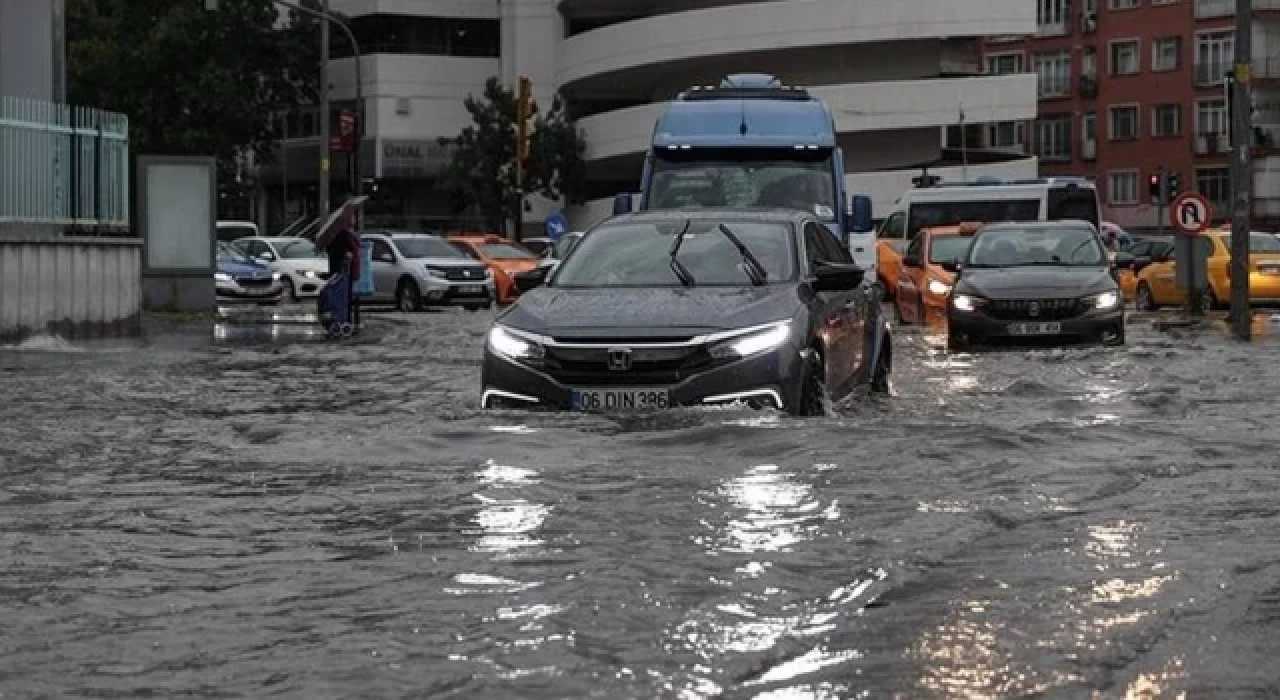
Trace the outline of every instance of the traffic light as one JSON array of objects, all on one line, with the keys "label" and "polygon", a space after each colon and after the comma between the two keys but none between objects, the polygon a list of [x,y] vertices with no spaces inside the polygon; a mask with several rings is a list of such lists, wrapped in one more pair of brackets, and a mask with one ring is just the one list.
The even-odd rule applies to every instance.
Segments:
[{"label": "traffic light", "polygon": [[1177,172],[1170,172],[1167,177],[1167,195],[1170,201],[1176,198],[1180,193],[1180,174]]},{"label": "traffic light", "polygon": [[1161,173],[1154,173],[1150,175],[1149,182],[1149,195],[1152,200],[1159,202],[1161,193]]},{"label": "traffic light", "polygon": [[523,162],[528,160],[530,152],[530,137],[529,122],[532,116],[533,110],[532,81],[528,76],[520,76],[517,94],[517,157],[519,161]]}]

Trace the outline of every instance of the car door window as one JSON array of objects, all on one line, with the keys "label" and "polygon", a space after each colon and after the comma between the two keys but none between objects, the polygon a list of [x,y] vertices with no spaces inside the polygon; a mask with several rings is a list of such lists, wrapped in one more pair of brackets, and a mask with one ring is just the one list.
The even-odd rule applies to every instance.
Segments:
[{"label": "car door window", "polygon": [[829,255],[823,244],[821,237],[830,235],[820,231],[816,223],[810,222],[804,226],[803,233],[808,264],[811,271],[815,269],[821,264],[829,264],[835,262]]},{"label": "car door window", "polygon": [[372,259],[377,262],[394,263],[395,257],[389,244],[384,241],[378,240],[374,240],[372,248]]},{"label": "car door window", "polygon": [[907,247],[903,259],[914,256],[923,266],[922,253],[925,236],[916,236]]},{"label": "car door window", "polygon": [[881,238],[894,240],[905,238],[905,213],[899,212],[892,215],[885,220],[878,235]]}]

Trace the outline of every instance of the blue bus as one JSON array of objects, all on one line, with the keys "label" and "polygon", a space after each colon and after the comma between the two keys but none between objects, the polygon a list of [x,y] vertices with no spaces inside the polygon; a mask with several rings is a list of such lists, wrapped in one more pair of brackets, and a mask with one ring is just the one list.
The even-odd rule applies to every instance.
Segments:
[{"label": "blue bus", "polygon": [[[784,207],[804,210],[825,222],[830,231],[848,247],[854,260],[868,272],[867,280],[875,281],[876,250],[870,197],[845,194],[843,153],[836,141],[834,121],[827,105],[804,89],[785,86],[771,74],[736,74],[724,78],[718,86],[693,87],[670,102],[656,123],[642,175],[639,202],[640,210],[697,207]],[[632,212],[635,203],[630,192],[616,196],[613,214]]]}]

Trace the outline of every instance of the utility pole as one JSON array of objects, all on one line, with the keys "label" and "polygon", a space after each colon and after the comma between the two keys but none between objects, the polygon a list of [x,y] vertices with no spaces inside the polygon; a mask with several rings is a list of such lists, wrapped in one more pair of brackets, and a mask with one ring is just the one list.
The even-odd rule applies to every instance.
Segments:
[{"label": "utility pole", "polygon": [[1249,279],[1248,268],[1251,222],[1251,209],[1253,177],[1251,158],[1252,133],[1250,75],[1250,66],[1252,50],[1252,0],[1236,0],[1235,51],[1233,80],[1234,94],[1231,106],[1231,138],[1233,150],[1232,167],[1232,226],[1230,272],[1231,294],[1231,323],[1235,336],[1241,340],[1250,340],[1252,320],[1249,305]]},{"label": "utility pole", "polygon": [[514,229],[514,240],[518,242],[523,239],[523,212],[525,201],[525,164],[530,154],[530,120],[533,115],[533,99],[531,79],[526,76],[520,76],[518,80],[517,95],[515,166],[518,198],[513,217]]},{"label": "utility pole", "polygon": [[[329,101],[329,77],[328,73],[330,50],[330,29],[328,21],[321,20],[320,59],[319,83],[320,125],[319,142],[320,154],[318,180],[318,216],[322,221],[330,214],[330,135],[331,131]],[[322,0],[322,12],[327,16],[329,12],[329,0]]]},{"label": "utility pole", "polygon": [[1163,238],[1164,232],[1165,210],[1168,194],[1167,179],[1163,165],[1157,167],[1157,184],[1156,195],[1157,199],[1156,203],[1157,209],[1157,235]]}]

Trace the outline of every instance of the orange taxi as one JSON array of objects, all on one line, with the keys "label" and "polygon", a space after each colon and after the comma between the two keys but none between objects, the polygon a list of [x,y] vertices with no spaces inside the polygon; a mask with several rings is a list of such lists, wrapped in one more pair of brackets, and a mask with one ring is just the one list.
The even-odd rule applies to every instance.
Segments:
[{"label": "orange taxi", "polygon": [[967,252],[973,236],[982,225],[977,223],[966,223],[958,225],[924,228],[907,247],[901,259],[901,271],[897,276],[897,286],[894,292],[894,306],[899,323],[926,324],[929,318],[945,318],[948,297],[955,278],[956,262],[964,257]]},{"label": "orange taxi", "polygon": [[496,234],[450,234],[447,239],[451,245],[470,257],[484,263],[492,271],[498,304],[513,303],[520,293],[513,278],[518,273],[536,269],[540,260],[534,253]]},{"label": "orange taxi", "polygon": [[[1280,239],[1269,233],[1254,232],[1250,234],[1249,291],[1251,302],[1274,303],[1280,302]],[[1136,276],[1135,300],[1138,308],[1144,310],[1154,310],[1162,306],[1177,306],[1187,302],[1186,290],[1179,286],[1175,261],[1170,258],[1154,260],[1139,271]],[[1222,307],[1230,300],[1230,232],[1214,229],[1197,236],[1195,242],[1207,259],[1207,285],[1205,302],[1208,307]]]},{"label": "orange taxi", "polygon": [[1170,240],[1154,239],[1137,241],[1124,251],[1134,257],[1133,262],[1128,265],[1117,267],[1117,280],[1126,303],[1135,299],[1139,273],[1147,266],[1155,262],[1162,262],[1172,259],[1175,244]]}]

